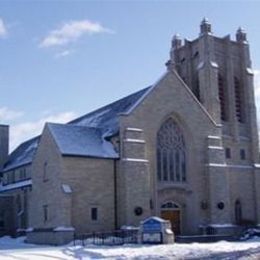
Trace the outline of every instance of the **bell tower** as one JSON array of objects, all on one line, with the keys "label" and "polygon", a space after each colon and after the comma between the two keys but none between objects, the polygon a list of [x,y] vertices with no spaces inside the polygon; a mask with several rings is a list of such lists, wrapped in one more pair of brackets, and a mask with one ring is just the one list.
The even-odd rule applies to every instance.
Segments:
[{"label": "bell tower", "polygon": [[208,19],[204,18],[200,25],[200,30],[198,38],[191,40],[185,39],[183,42],[180,35],[176,34],[172,40],[170,55],[170,59],[167,63],[168,68],[175,69],[200,102],[207,110],[217,124],[223,125],[223,134],[232,136],[237,139],[242,135],[248,135],[245,130],[251,125],[254,129],[256,120],[253,87],[253,72],[251,68],[251,63],[249,51],[249,46],[245,30],[239,27],[235,36],[235,40],[232,40],[230,35],[223,37],[218,37],[214,36],[211,25]]},{"label": "bell tower", "polygon": [[[220,135],[216,137],[218,141],[218,145],[212,145],[210,140],[207,148],[210,152],[215,146],[219,148],[218,152],[220,156],[208,156],[207,163],[208,167],[206,175],[209,181],[209,193],[208,197],[211,211],[209,215],[210,223],[234,223],[234,212],[235,202],[239,200],[243,205],[247,205],[250,200],[250,210],[243,210],[243,217],[254,222],[258,219],[258,223],[260,223],[260,193],[259,189],[260,179],[259,149],[255,102],[254,95],[253,72],[251,65],[249,46],[245,30],[239,27],[233,40],[229,34],[223,37],[216,37],[212,31],[212,27],[208,19],[204,18],[200,25],[200,31],[198,37],[193,40],[186,40],[182,41],[178,34],[173,37],[170,54],[170,59],[167,63],[168,69],[174,69],[190,89],[215,122],[220,131]],[[225,210],[218,209],[216,205],[221,202],[225,205]],[[247,183],[247,187],[248,191],[244,191],[244,183]],[[221,159],[215,162],[216,158]],[[218,192],[221,186],[222,191]]]},{"label": "bell tower", "polygon": [[216,64],[214,45],[214,38],[212,31],[212,27],[207,18],[204,18],[201,23],[199,37],[192,41],[185,39],[183,45],[179,34],[173,37],[170,55],[170,64],[174,67],[183,80],[192,91],[197,98],[204,106],[213,118],[216,123],[220,123],[220,106],[218,97],[217,78],[218,65]]}]

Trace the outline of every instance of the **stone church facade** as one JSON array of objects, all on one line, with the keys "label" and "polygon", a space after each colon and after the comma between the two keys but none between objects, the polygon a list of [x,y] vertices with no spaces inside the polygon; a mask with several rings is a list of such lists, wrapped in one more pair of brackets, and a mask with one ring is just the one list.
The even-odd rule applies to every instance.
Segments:
[{"label": "stone church facade", "polygon": [[8,138],[8,126],[0,126],[1,145],[2,185],[0,189],[0,205],[10,199],[13,218],[8,217],[7,207],[0,207],[0,227],[10,226],[9,231],[27,231],[28,240],[32,242],[64,243],[70,240],[74,230],[77,234],[92,232],[115,230],[124,225],[137,226],[143,220],[152,215],[160,216],[171,221],[173,230],[180,235],[196,235],[208,232],[218,234],[234,234],[246,225],[258,225],[260,221],[260,173],[258,137],[254,96],[253,77],[246,34],[241,28],[237,30],[235,42],[228,36],[220,38],[213,35],[210,23],[204,19],[201,24],[199,37],[191,41],[187,40],[183,42],[178,35],[173,37],[171,50],[166,72],[156,83],[151,86],[65,124],[46,123],[41,135],[22,144],[7,157],[6,142]]}]

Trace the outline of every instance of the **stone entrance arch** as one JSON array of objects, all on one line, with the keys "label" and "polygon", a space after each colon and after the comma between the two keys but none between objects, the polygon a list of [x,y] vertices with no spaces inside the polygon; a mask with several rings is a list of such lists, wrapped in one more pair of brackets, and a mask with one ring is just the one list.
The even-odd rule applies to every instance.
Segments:
[{"label": "stone entrance arch", "polygon": [[175,235],[179,235],[181,232],[181,210],[180,206],[176,203],[172,201],[167,201],[161,205],[161,217],[166,220],[168,220],[171,222],[172,228],[173,231]]}]

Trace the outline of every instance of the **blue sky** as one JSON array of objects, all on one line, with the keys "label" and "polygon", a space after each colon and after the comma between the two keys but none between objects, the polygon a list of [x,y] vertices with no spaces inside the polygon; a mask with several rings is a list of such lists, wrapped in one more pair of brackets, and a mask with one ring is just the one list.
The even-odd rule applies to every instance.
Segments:
[{"label": "blue sky", "polygon": [[[212,24],[214,34],[220,36],[230,34],[234,38],[237,29],[240,25],[247,31],[251,49],[251,57],[259,86],[260,52],[260,18],[259,14],[260,6],[260,1],[124,1],[46,1],[0,0],[0,87],[1,91],[0,100],[0,123],[11,124],[11,149],[20,142],[39,133],[45,121],[65,122],[142,88],[154,83],[162,74],[165,70],[164,62],[168,61],[171,38],[176,33],[180,33],[181,37],[191,39],[197,37],[199,32],[199,24],[203,17],[207,17]],[[260,96],[258,88],[256,94]]]}]

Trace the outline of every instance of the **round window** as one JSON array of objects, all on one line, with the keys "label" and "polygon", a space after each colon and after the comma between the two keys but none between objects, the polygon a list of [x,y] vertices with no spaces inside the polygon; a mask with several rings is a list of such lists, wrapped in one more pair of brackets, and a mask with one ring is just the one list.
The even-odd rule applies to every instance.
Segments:
[{"label": "round window", "polygon": [[135,206],[134,212],[136,216],[138,216],[142,215],[143,211],[142,207],[138,207],[140,206],[136,207]]},{"label": "round window", "polygon": [[218,209],[223,210],[225,206],[224,202],[219,202],[217,205]]}]

